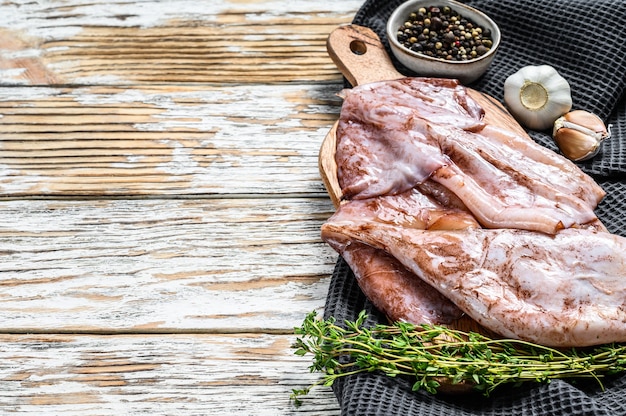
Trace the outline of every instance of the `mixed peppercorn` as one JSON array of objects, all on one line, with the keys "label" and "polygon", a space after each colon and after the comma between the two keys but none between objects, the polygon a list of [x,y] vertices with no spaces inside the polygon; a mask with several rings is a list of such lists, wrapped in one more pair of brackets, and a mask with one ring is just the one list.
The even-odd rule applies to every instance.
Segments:
[{"label": "mixed peppercorn", "polygon": [[488,52],[493,44],[490,30],[482,27],[464,17],[448,6],[439,7],[435,6],[421,8],[410,14],[408,18],[398,30],[397,35],[398,41],[408,49],[417,53],[441,59],[453,61],[461,61],[475,59]]}]

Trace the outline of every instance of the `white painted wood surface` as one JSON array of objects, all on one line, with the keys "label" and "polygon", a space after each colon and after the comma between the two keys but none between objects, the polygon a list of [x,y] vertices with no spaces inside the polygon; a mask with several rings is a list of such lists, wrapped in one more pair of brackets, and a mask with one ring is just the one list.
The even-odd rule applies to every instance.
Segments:
[{"label": "white painted wood surface", "polygon": [[58,88],[32,87],[0,88],[0,128],[2,132],[0,147],[0,196],[60,195],[155,195],[296,194],[326,196],[315,161],[321,141],[337,114],[340,103],[335,94],[342,87],[338,82],[324,83],[265,85],[252,84],[225,86],[160,86],[147,88],[97,87]]},{"label": "white painted wood surface", "polygon": [[0,330],[5,332],[78,331],[82,332],[135,331],[180,332],[205,330],[222,332],[267,330],[286,332],[302,322],[304,312],[320,308],[324,302],[329,276],[337,255],[319,239],[319,228],[332,209],[330,202],[321,198],[280,198],[276,199],[206,199],[62,201],[15,200],[1,202],[0,251],[3,255],[0,267]]},{"label": "white painted wood surface", "polygon": [[302,414],[337,415],[337,405],[333,395],[322,389],[313,389],[300,408],[295,408],[289,398],[290,388],[305,388],[316,376],[308,372],[307,363],[291,354],[292,336],[238,333],[231,335],[214,334],[208,335],[187,334],[108,336],[80,335],[5,335],[0,338],[3,347],[0,351],[0,408],[3,414],[62,415],[127,415],[131,414],[162,415],[297,415]]},{"label": "white painted wood surface", "polygon": [[337,25],[350,22],[362,1],[215,0],[209,1],[16,1],[0,1],[0,414],[64,415],[336,415],[341,412],[330,389],[315,389],[298,409],[289,400],[290,392],[316,381],[317,375],[309,373],[310,358],[292,354],[293,330],[311,310],[322,311],[336,254],[319,239],[319,226],[334,210],[316,168],[319,146],[339,113],[342,78],[325,52],[326,37]]}]

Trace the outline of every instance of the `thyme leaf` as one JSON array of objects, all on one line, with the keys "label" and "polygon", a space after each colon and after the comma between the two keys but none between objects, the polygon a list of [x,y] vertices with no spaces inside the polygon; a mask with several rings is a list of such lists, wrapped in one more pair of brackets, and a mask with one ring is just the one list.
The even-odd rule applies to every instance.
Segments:
[{"label": "thyme leaf", "polygon": [[294,328],[294,333],[298,336],[292,346],[296,354],[301,356],[309,354],[313,356],[310,372],[323,372],[321,379],[306,388],[292,391],[291,397],[297,405],[301,403],[300,396],[307,395],[312,388],[320,385],[331,386],[338,378],[360,373],[377,371],[391,377],[403,375],[414,378],[413,390],[424,390],[435,395],[442,384],[468,384],[487,397],[499,386],[509,383],[537,382],[546,383],[553,379],[580,378],[592,378],[604,389],[601,380],[604,376],[617,374],[626,371],[626,344],[608,344],[592,348],[557,349],[515,339],[493,339],[474,332],[466,332],[435,325],[417,325],[401,322],[390,325],[376,325],[370,328],[365,326],[367,315],[365,311],[361,312],[356,320],[344,322],[345,328],[336,324],[335,318],[321,319],[314,310],[307,315],[301,326]]}]

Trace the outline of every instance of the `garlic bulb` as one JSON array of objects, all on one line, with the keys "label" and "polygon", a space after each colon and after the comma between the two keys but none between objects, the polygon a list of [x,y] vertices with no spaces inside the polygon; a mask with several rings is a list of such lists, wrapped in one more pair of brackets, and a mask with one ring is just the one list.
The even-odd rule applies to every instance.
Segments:
[{"label": "garlic bulb", "polygon": [[569,83],[552,67],[548,65],[526,66],[508,77],[504,84],[504,100],[511,113],[522,125],[535,130],[543,130],[551,127],[556,119],[570,110],[572,106],[571,92]]},{"label": "garlic bulb", "polygon": [[574,161],[583,161],[589,159],[598,153],[604,140],[610,137],[610,125],[608,129],[603,122],[598,116],[583,110],[577,110],[565,114],[557,119],[554,124],[553,131],[553,137],[563,155]]}]

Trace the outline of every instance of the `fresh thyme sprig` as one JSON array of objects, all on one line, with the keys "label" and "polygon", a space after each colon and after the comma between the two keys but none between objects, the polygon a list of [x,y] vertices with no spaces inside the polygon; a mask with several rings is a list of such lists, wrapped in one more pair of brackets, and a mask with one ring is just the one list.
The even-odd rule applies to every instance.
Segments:
[{"label": "fresh thyme sprig", "polygon": [[291,396],[296,404],[300,403],[299,397],[306,394],[314,387],[319,385],[330,386],[339,378],[358,373],[379,371],[391,377],[405,375],[414,377],[413,390],[423,389],[434,394],[441,386],[441,382],[453,385],[467,384],[487,396],[500,385],[530,381],[545,382],[560,378],[591,378],[596,380],[602,388],[601,377],[626,371],[626,344],[609,344],[588,349],[576,349],[560,350],[514,339],[492,339],[473,332],[465,332],[441,326],[417,325],[402,322],[391,325],[379,325],[369,328],[364,325],[367,315],[363,310],[355,321],[345,321],[345,328],[338,326],[334,318],[319,319],[315,311],[307,315],[301,327],[295,329],[295,334],[300,335],[292,346],[297,355],[313,354],[313,361],[309,371],[324,373],[323,377],[317,382],[304,389],[294,389]]}]

